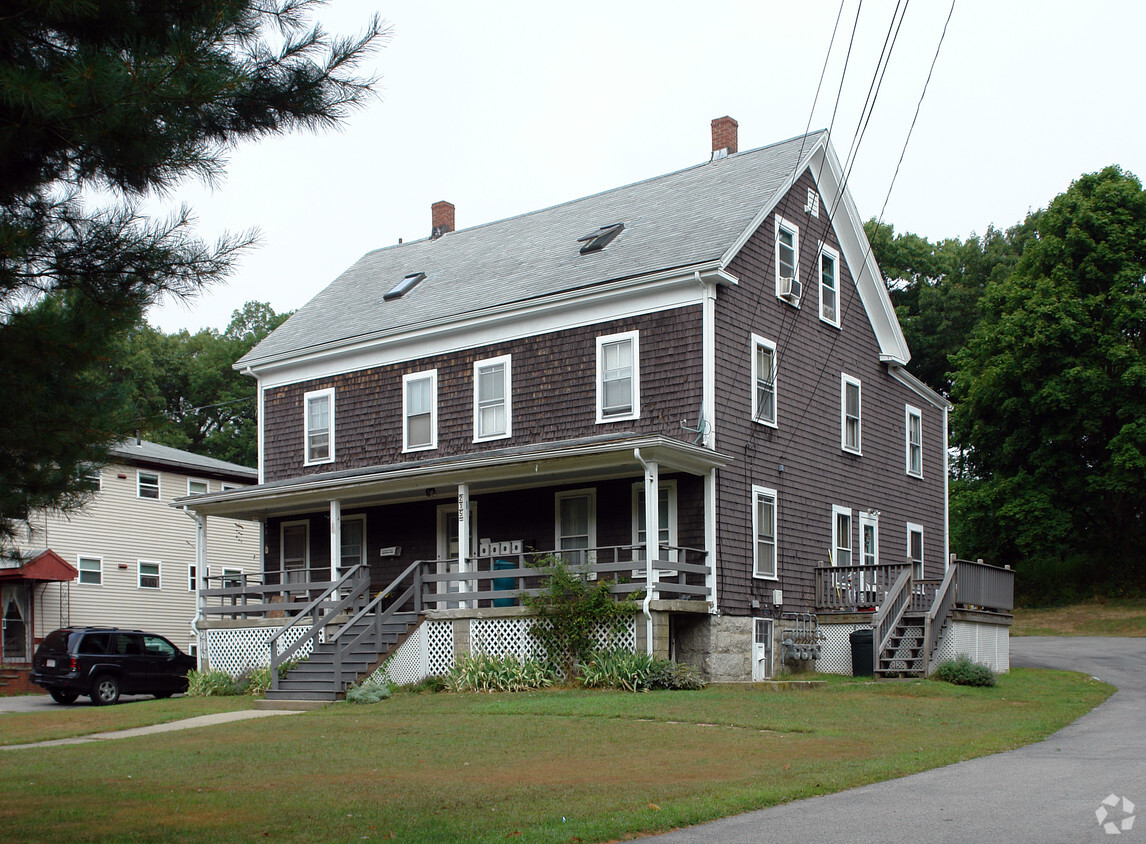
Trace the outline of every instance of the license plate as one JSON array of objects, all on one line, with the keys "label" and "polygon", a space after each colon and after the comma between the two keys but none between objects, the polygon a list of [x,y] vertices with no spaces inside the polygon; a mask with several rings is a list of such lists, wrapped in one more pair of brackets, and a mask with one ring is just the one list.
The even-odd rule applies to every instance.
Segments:
[{"label": "license plate", "polygon": [[49,657],[46,661],[46,667],[52,668],[56,667],[56,660]]}]

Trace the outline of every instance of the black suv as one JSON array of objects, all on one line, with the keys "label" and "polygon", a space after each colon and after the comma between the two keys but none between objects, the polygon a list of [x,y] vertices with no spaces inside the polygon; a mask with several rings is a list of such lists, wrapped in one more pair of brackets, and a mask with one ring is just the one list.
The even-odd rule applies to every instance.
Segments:
[{"label": "black suv", "polygon": [[47,689],[56,703],[71,704],[81,695],[88,695],[94,705],[116,704],[121,694],[150,694],[163,698],[187,690],[187,671],[196,668],[196,660],[182,652],[164,637],[140,631],[109,628],[65,628],[54,631],[45,638],[35,651],[31,681]]}]

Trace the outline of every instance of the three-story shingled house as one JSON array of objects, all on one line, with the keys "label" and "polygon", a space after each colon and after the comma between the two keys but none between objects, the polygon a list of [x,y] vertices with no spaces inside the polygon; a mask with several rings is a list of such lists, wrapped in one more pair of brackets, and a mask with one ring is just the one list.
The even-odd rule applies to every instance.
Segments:
[{"label": "three-story shingled house", "polygon": [[[455,231],[453,205],[435,203],[430,237],[369,252],[235,365],[259,381],[260,484],[194,501],[194,510],[262,521],[268,584],[326,584],[360,564],[374,594],[417,579],[411,625],[426,618],[439,624],[420,639],[422,673],[465,648],[515,648],[522,638],[514,592],[529,585],[532,554],[554,551],[644,591],[643,615],[634,626],[632,646],[698,663],[711,679],[769,677],[785,631],[805,633],[806,613],[859,611],[882,600],[905,570],[908,596],[948,571],[946,401],[904,370],[910,355],[827,133],[820,132],[740,153],[735,120],[713,120],[711,160],[683,170],[497,222]],[[846,618],[845,631],[871,625],[871,614]],[[805,637],[804,659],[820,654]]]}]

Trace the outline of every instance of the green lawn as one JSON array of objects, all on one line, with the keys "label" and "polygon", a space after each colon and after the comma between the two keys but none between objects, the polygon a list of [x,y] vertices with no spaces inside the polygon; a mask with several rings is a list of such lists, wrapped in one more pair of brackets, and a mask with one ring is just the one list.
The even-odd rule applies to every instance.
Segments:
[{"label": "green lawn", "polygon": [[1014,619],[1011,635],[1020,636],[1105,636],[1146,637],[1146,598],[1127,599],[1099,599],[1069,606],[1045,608],[1017,608],[1013,611]]},{"label": "green lawn", "polygon": [[[399,694],[371,707],[341,704],[302,714],[87,745],[0,752],[0,824],[8,841],[345,841],[393,839],[404,841],[604,841],[670,828],[902,775],[1018,746],[1042,738],[1102,702],[1114,690],[1082,674],[1017,668],[989,690],[955,687],[933,681],[870,682],[834,677],[822,689],[777,691],[755,686],[714,686],[699,692],[620,693],[561,690],[527,694]],[[12,744],[10,717],[0,717],[3,740]]]}]

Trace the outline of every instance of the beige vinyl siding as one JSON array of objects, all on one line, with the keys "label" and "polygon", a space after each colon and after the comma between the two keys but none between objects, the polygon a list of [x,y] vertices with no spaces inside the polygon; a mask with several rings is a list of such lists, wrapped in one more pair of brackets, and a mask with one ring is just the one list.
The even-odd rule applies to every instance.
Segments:
[{"label": "beige vinyl siding", "polygon": [[[101,583],[48,584],[36,590],[36,640],[59,626],[107,625],[142,629],[164,635],[186,651],[193,641],[191,627],[195,614],[195,594],[189,590],[189,567],[195,564],[196,520],[170,505],[172,499],[188,495],[188,475],[145,466],[144,471],[161,476],[159,500],[137,497],[138,466],[110,465],[101,470],[101,489],[83,511],[69,516],[40,516],[35,520],[36,534],[26,545],[30,548],[50,548],[78,569],[80,557],[102,558]],[[224,568],[256,573],[260,570],[258,523],[210,517],[207,524],[208,556],[212,574],[222,574]],[[160,562],[160,588],[139,588],[139,562]],[[209,492],[220,492],[223,481],[208,479]],[[228,480],[228,486],[244,485]],[[201,475],[190,475],[197,480],[205,480]]]}]

